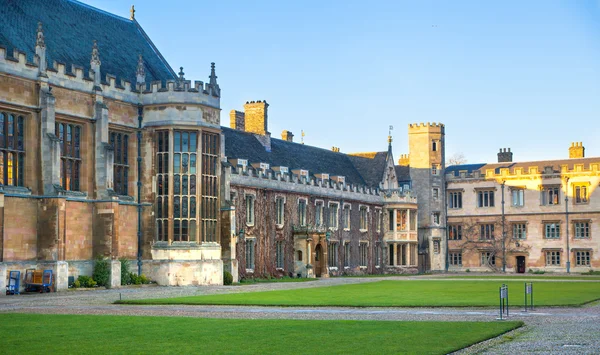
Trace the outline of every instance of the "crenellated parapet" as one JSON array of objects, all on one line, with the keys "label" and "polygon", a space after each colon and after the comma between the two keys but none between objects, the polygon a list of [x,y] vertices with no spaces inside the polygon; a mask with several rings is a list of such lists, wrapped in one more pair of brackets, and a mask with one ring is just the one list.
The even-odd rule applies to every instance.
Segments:
[{"label": "crenellated parapet", "polygon": [[423,122],[421,123],[417,123],[409,124],[409,133],[415,133],[420,131],[425,132],[430,132],[445,133],[445,128],[444,124],[440,123],[433,123],[429,122],[425,123]]},{"label": "crenellated parapet", "polygon": [[[137,75],[139,82],[133,84],[129,81],[121,79],[111,73],[102,73],[100,58],[101,54],[95,46],[92,52],[90,64],[97,69],[88,71],[79,63],[65,63],[54,61],[51,66],[46,67],[45,60],[45,54],[46,46],[42,47],[44,37],[39,38],[36,50],[38,53],[30,60],[25,52],[15,48],[12,53],[8,53],[5,47],[0,46],[0,72],[35,81],[41,79],[51,85],[82,92],[99,93],[104,97],[135,104],[149,105],[182,104],[202,105],[218,109],[220,105],[220,88],[216,81],[215,65],[211,62],[211,74],[207,83],[196,81],[192,84],[191,80],[183,80],[180,85],[176,80],[169,80],[165,82],[157,81],[148,84],[143,81],[145,77],[143,66],[138,67]],[[139,60],[144,61],[140,56]]]},{"label": "crenellated parapet", "polygon": [[333,198],[350,199],[373,203],[383,203],[383,194],[381,189],[360,185],[352,184],[348,184],[344,181],[339,179],[319,178],[317,176],[303,175],[301,170],[295,171],[283,171],[279,170],[254,168],[250,166],[246,167],[237,166],[237,168],[231,169],[231,184],[245,186],[260,188],[264,188],[321,196],[327,196]]},{"label": "crenellated parapet", "polygon": [[573,175],[583,175],[600,176],[600,159],[586,163],[549,165],[543,167],[543,161],[538,165],[504,167],[484,166],[480,169],[471,171],[465,170],[459,170],[456,172],[446,174],[447,181],[452,182],[475,180],[525,179],[550,178]]}]

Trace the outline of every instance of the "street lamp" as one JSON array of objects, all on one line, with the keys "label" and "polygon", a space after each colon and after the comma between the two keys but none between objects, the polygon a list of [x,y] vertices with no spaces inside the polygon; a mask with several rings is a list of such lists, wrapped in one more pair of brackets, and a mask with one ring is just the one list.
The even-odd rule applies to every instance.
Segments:
[{"label": "street lamp", "polygon": [[502,210],[502,251],[503,257],[502,255],[503,261],[502,266],[504,274],[506,271],[506,247],[505,243],[506,243],[505,221],[505,201],[504,196],[505,184],[505,180],[503,180],[501,185],[502,195],[502,200],[501,204]]}]

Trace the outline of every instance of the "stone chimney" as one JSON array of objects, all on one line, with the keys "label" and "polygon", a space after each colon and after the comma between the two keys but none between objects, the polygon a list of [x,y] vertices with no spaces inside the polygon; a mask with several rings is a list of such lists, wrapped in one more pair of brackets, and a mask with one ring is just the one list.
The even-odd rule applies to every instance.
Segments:
[{"label": "stone chimney", "polygon": [[399,159],[398,161],[398,165],[403,166],[409,166],[410,158],[409,159],[409,154],[401,154]]},{"label": "stone chimney", "polygon": [[230,128],[242,131],[245,131],[245,114],[246,113],[235,110],[231,110],[230,113]]},{"label": "stone chimney", "polygon": [[333,152],[340,152],[340,148],[338,147],[332,146],[332,148],[331,148]]},{"label": "stone chimney", "polygon": [[498,155],[498,163],[508,162],[512,162],[513,160],[513,153],[512,153],[510,148],[500,148]]},{"label": "stone chimney", "polygon": [[293,133],[287,130],[283,130],[282,133],[282,140],[288,141],[289,142],[293,142],[293,137],[294,137]]},{"label": "stone chimney", "polygon": [[248,102],[244,105],[245,117],[245,131],[253,133],[260,135],[266,135],[268,132],[268,117],[267,110],[269,105],[266,101],[262,101],[252,101]]},{"label": "stone chimney", "polygon": [[569,158],[584,158],[585,156],[585,149],[581,142],[572,142],[570,147],[569,150]]}]

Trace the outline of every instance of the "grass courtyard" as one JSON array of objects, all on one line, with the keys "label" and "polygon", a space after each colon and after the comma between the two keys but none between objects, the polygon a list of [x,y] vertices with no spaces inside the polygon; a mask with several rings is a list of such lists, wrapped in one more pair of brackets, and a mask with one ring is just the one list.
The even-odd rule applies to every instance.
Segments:
[{"label": "grass courtyard", "polygon": [[281,354],[316,353],[337,354],[360,353],[364,354],[409,353],[444,354],[499,335],[521,326],[523,322],[400,322],[378,321],[280,320],[216,319],[169,317],[65,315],[9,314],[0,314],[0,335],[3,351],[19,353],[63,353],[78,354],[101,353],[177,354],[194,353],[229,354]]},{"label": "grass courtyard", "polygon": [[[502,282],[509,286],[509,301],[512,306],[523,305],[524,291],[524,283],[520,281],[506,281],[491,280],[487,281],[453,280],[423,280],[407,281],[385,280],[383,281],[335,286],[274,291],[227,294],[139,300],[126,300],[118,303],[131,304],[176,304],[199,305],[250,305],[273,306],[331,306],[364,307],[477,307],[498,306],[498,289]],[[534,301],[536,306],[576,306],[600,299],[600,283],[580,282],[550,282],[534,282]]]}]

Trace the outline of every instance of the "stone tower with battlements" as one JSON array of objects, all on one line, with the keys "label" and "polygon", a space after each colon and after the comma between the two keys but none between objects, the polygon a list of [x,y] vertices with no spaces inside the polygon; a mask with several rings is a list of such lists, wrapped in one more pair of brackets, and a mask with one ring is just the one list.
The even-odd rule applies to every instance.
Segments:
[{"label": "stone tower with battlements", "polygon": [[445,128],[443,124],[437,123],[420,123],[418,124],[410,124],[408,129],[409,137],[409,153],[408,158],[413,191],[416,195],[418,202],[418,211],[419,266],[422,271],[440,271],[445,269],[446,237],[445,178],[444,174],[445,166]]}]

